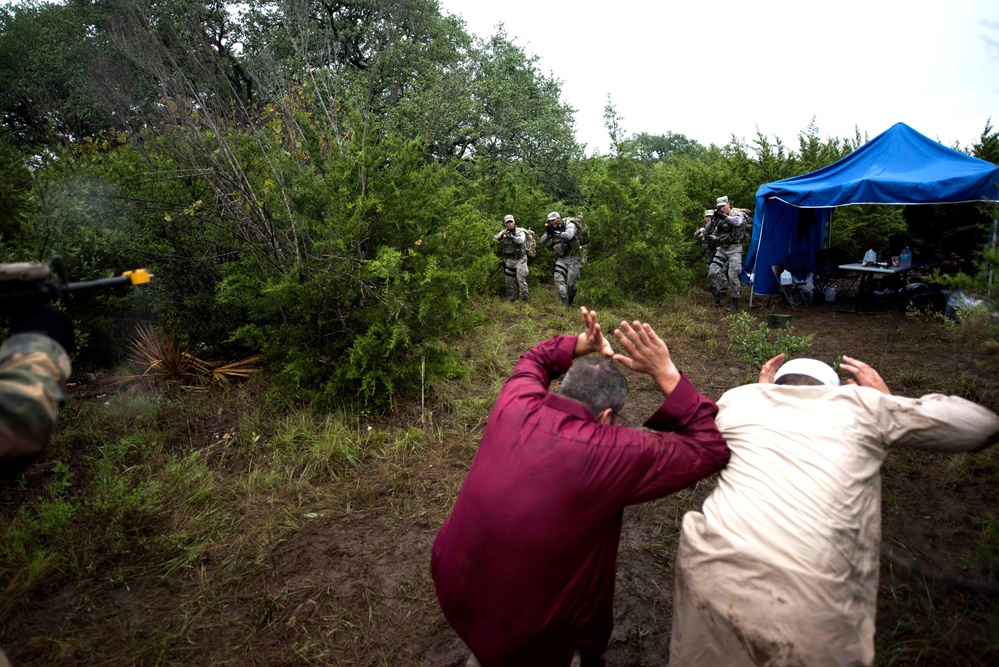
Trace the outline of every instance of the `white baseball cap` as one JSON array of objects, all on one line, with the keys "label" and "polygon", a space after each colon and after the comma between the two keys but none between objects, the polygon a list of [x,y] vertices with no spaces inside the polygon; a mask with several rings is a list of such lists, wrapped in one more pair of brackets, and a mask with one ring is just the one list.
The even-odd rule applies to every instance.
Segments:
[{"label": "white baseball cap", "polygon": [[840,386],[840,381],[839,377],[834,369],[825,363],[815,359],[805,358],[800,358],[791,360],[786,362],[779,368],[774,377],[775,381],[785,375],[792,374],[798,374],[807,376],[813,378],[825,385],[834,386]]}]

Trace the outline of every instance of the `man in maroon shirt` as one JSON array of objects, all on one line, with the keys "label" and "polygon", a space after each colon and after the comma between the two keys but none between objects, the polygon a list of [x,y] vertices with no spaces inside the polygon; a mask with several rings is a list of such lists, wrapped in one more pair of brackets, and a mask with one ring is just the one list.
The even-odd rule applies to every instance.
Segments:
[{"label": "man in maroon shirt", "polygon": [[[672,362],[668,348],[648,324],[623,322],[614,334],[629,356],[615,353],[601,332],[596,313],[582,309],[586,332],[576,336],[557,336],[536,346],[521,357],[501,391],[452,512],[433,545],[431,567],[437,595],[446,618],[483,667],[567,666],[578,649],[584,666],[601,665],[613,625],[612,608],[617,552],[624,506],[669,495],[723,468],[730,453],[714,422],[717,406],[697,391]],[[594,352],[615,359],[631,369],[651,376],[667,398],[645,425],[655,433],[613,424],[623,404],[628,389],[622,373],[607,359],[584,360],[573,366],[573,359]],[[568,371],[558,395],[548,392],[550,381]]]}]

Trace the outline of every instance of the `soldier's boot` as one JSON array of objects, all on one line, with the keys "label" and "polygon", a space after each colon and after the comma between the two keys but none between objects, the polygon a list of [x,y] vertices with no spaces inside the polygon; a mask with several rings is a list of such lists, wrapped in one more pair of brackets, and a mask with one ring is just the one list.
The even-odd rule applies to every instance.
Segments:
[{"label": "soldier's boot", "polygon": [[716,306],[721,306],[723,301],[724,295],[724,293],[719,292],[715,292],[714,295],[714,301]]},{"label": "soldier's boot", "polygon": [[739,298],[734,296],[731,300],[731,303],[727,310],[729,312],[734,312],[738,311],[739,307]]},{"label": "soldier's boot", "polygon": [[529,296],[528,294],[524,294],[521,298],[523,302],[529,302]]}]

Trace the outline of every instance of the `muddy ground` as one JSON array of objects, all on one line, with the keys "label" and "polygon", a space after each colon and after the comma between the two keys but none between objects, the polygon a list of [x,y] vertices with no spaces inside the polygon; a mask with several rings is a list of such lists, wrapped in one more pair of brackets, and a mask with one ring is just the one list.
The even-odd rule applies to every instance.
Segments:
[{"label": "muddy ground", "polygon": [[[993,468],[966,464],[949,476],[947,456],[927,454],[890,455],[884,469],[884,552],[878,622],[881,663],[975,665],[991,664],[998,657],[993,612],[994,574],[973,570],[967,563],[981,537],[980,523],[999,506],[999,485]],[[384,514],[373,512],[319,521],[288,542],[275,557],[274,590],[289,585],[311,591],[330,586],[333,598],[348,598],[363,590],[382,622],[357,619],[372,643],[352,656],[339,656],[344,664],[399,664],[444,667],[462,666],[468,653],[437,610],[428,578],[429,550],[443,513],[388,520]],[[914,396],[934,390],[964,393],[999,410],[999,356],[962,348],[936,321],[889,313],[870,315],[852,313],[850,302],[791,309],[775,304],[768,310],[758,303],[753,313],[792,312],[795,334],[817,333],[810,355],[831,361],[842,352],[865,360],[882,370],[896,393]],[[713,478],[670,498],[630,508],[626,513],[618,564],[615,627],[607,657],[609,666],[663,665],[667,661],[671,618],[672,575],[679,525],[684,512],[699,506],[714,484]],[[696,340],[674,346],[674,356],[704,392],[717,399],[727,388],[745,381],[748,369],[726,354],[698,355]],[[624,417],[639,424],[659,406],[660,396],[650,383],[635,382]],[[456,459],[413,471],[431,491],[437,478],[462,476],[474,452],[466,450]],[[935,612],[931,621],[917,617],[927,607]],[[721,319],[725,312],[709,310],[709,316]]]},{"label": "muddy ground", "polygon": [[[470,439],[417,451],[403,470],[395,463],[366,465],[357,477],[333,488],[335,500],[288,519],[296,526],[272,549],[254,577],[228,585],[209,567],[165,578],[132,581],[129,587],[91,584],[52,591],[15,623],[18,636],[4,638],[14,664],[51,664],[55,640],[59,664],[131,664],[133,642],[165,642],[160,650],[147,652],[141,664],[376,665],[463,666],[468,652],[439,612],[429,575],[430,548],[472,458],[476,433]],[[995,459],[982,454],[955,458],[923,453],[891,453],[883,468],[884,534],[878,617],[878,664],[999,665],[999,635],[995,620],[996,573],[983,568],[974,556],[983,541],[982,522],[999,507],[999,479]],[[890,313],[867,315],[841,311],[852,303],[821,304],[791,311],[784,305],[765,307],[757,301],[754,316],[776,311],[792,313],[795,334],[817,333],[810,355],[830,361],[843,352],[878,367],[896,394],[915,395],[936,391],[961,393],[999,411],[999,352],[984,350],[929,319]],[[715,483],[711,478],[673,496],[626,510],[618,564],[614,632],[606,659],[613,666],[663,665],[668,662],[673,564],[682,513],[698,507]],[[676,334],[672,346],[673,356],[701,390],[713,398],[752,376],[749,368],[725,352],[724,312],[710,307],[706,295],[693,295],[717,344],[707,345],[703,335]],[[662,399],[650,382],[636,380],[623,416],[631,423],[642,423]],[[403,408],[390,418],[402,424],[416,419]],[[196,617],[184,618],[183,608],[198,609]],[[172,637],[184,637],[183,645],[169,644]]]}]

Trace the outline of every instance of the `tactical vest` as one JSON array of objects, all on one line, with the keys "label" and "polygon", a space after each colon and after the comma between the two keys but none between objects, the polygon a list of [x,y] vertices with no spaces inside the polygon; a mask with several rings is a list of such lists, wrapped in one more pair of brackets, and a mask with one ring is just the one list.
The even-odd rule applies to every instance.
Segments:
[{"label": "tactical vest", "polygon": [[745,221],[741,227],[730,223],[725,220],[721,220],[717,226],[714,234],[718,241],[718,246],[728,246],[742,243],[744,235],[744,229]]},{"label": "tactical vest", "polygon": [[517,244],[514,239],[514,234],[520,229],[515,227],[506,238],[501,237],[500,241],[501,245],[501,253],[505,259],[519,259],[525,256],[525,252],[522,245]]},{"label": "tactical vest", "polygon": [[[557,236],[553,238],[553,252],[556,257],[564,257],[572,254],[579,248],[579,230],[578,226],[572,223],[576,229],[576,233],[570,241]],[[567,227],[569,223],[567,222],[565,226]]]}]

